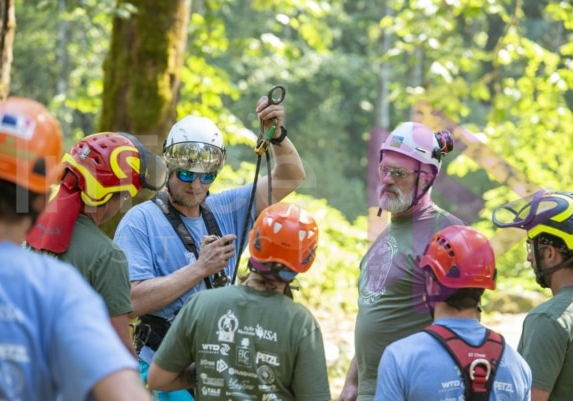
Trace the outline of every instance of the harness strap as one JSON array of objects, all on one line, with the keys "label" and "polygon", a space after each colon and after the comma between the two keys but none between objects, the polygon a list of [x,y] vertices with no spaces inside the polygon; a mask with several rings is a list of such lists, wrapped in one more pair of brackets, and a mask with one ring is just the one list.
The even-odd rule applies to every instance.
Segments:
[{"label": "harness strap", "polygon": [[[169,200],[167,193],[162,191],[156,193],[152,200],[159,207],[180,237],[187,250],[193,252],[197,260],[199,257],[196,244],[183,222],[178,211],[173,206]],[[215,235],[221,238],[221,232],[213,213],[205,206],[200,206],[200,212],[208,232],[211,235]],[[210,279],[205,276],[204,280],[208,289],[212,288],[212,284]]]},{"label": "harness strap", "polygon": [[431,335],[445,348],[456,363],[459,368],[463,378],[465,390],[465,399],[469,401],[488,401],[493,384],[497,369],[503,353],[505,345],[505,341],[502,335],[486,328],[486,335],[483,342],[477,346],[473,346],[467,343],[454,332],[444,326],[432,324],[423,330]]}]

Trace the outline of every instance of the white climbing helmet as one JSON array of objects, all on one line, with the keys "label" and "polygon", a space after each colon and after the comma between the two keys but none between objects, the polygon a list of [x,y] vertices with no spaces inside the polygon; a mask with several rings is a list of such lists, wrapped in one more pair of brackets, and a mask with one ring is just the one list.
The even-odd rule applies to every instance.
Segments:
[{"label": "white climbing helmet", "polygon": [[163,146],[164,158],[167,165],[170,170],[181,169],[201,173],[207,173],[218,174],[223,167],[225,162],[226,152],[224,145],[222,134],[213,121],[206,117],[191,116],[187,116],[174,124],[167,136]]},{"label": "white climbing helmet", "polygon": [[420,123],[412,122],[405,122],[400,125],[393,131],[390,134],[380,147],[380,161],[383,156],[383,151],[392,151],[400,153],[416,160],[424,164],[432,165],[437,169],[436,173],[440,170],[442,157],[446,153],[452,150],[453,146],[453,142],[448,131],[433,132],[430,128]]}]

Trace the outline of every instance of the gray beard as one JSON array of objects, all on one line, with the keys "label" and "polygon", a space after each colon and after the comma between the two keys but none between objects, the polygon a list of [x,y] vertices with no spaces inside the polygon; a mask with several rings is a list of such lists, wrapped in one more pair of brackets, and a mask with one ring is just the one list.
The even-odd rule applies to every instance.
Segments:
[{"label": "gray beard", "polygon": [[392,214],[400,213],[404,212],[410,208],[412,204],[413,200],[413,193],[406,195],[398,189],[396,189],[397,194],[397,198],[391,198],[387,195],[381,196],[379,200],[380,204],[380,208],[387,211]]}]

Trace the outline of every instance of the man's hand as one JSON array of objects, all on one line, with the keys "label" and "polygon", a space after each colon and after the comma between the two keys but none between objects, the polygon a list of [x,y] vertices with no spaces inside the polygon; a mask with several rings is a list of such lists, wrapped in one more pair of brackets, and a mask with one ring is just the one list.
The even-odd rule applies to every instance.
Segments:
[{"label": "man's hand", "polygon": [[284,119],[285,113],[284,106],[282,103],[278,104],[269,104],[267,96],[262,96],[259,100],[256,106],[256,111],[259,118],[264,121],[264,131],[268,132],[272,126],[276,124],[276,128],[272,138],[278,138],[281,134],[280,128]]},{"label": "man's hand", "polygon": [[203,237],[198,261],[200,266],[202,266],[205,277],[215,274],[227,266],[230,258],[234,257],[236,248],[234,242],[237,237],[233,234],[228,234],[219,238],[213,235]]}]

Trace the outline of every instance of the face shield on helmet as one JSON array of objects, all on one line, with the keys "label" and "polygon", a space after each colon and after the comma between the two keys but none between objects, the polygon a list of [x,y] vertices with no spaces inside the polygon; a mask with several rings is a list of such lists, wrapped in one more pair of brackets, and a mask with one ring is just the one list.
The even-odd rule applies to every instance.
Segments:
[{"label": "face shield on helmet", "polygon": [[142,187],[156,191],[161,189],[167,181],[167,169],[162,159],[149,150],[135,137],[126,133],[117,133],[105,132],[91,135],[84,138],[74,145],[69,153],[65,154],[63,160],[65,167],[77,177],[83,203],[90,206],[99,206],[105,204],[115,192],[128,192],[133,198]]},{"label": "face shield on helmet", "polygon": [[[552,192],[541,190],[522,199],[505,204],[494,209],[492,219],[495,225],[501,228],[512,227],[523,229],[527,231],[527,237],[532,245],[533,259],[533,266],[536,281],[541,287],[546,288],[550,286],[547,276],[571,264],[573,253],[573,193],[565,192]],[[567,258],[553,266],[546,266],[542,269],[541,250],[546,245],[554,246]]]},{"label": "face shield on helmet", "polygon": [[444,131],[434,132],[423,124],[412,122],[401,123],[394,131],[392,131],[380,147],[380,160],[383,160],[384,151],[390,151],[397,152],[423,163],[434,167],[435,173],[439,172],[443,155],[453,150],[453,139],[448,131]]},{"label": "face shield on helmet", "polygon": [[542,190],[523,198],[506,204],[494,209],[492,219],[495,225],[501,228],[512,227],[520,228],[527,231],[528,238],[532,239],[544,234],[548,234],[561,239],[564,243],[568,250],[573,250],[573,194],[566,192],[550,192]]},{"label": "face shield on helmet", "polygon": [[314,262],[318,239],[318,228],[311,214],[297,205],[288,203],[277,203],[266,208],[258,217],[250,233],[249,249],[251,257],[251,264],[257,273],[265,275],[272,273],[273,268],[278,266],[285,267],[291,271],[273,275],[277,281],[290,282],[296,274],[306,272]]},{"label": "face shield on helmet", "polygon": [[495,289],[496,270],[494,253],[488,240],[476,230],[470,227],[458,225],[453,225],[438,231],[432,238],[425,252],[420,261],[419,266],[424,269],[430,269],[438,281],[442,286],[454,289],[470,288]]},{"label": "face shield on helmet", "polygon": [[51,186],[57,179],[61,170],[60,162],[63,151],[63,137],[59,123],[43,105],[31,99],[11,97],[0,102],[0,178],[18,185],[36,193],[47,193]]},{"label": "face shield on helmet", "polygon": [[187,116],[173,125],[164,143],[163,149],[165,162],[170,170],[178,170],[178,169],[200,173],[207,173],[218,174],[224,166],[226,153],[221,132],[211,120],[205,117]]}]

